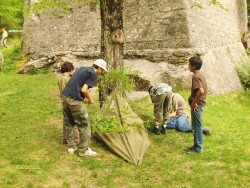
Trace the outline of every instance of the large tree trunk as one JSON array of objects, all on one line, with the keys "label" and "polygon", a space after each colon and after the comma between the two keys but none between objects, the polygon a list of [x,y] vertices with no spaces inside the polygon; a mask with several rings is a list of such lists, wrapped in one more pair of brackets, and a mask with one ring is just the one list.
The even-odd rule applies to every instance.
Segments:
[{"label": "large tree trunk", "polygon": [[[124,40],[123,31],[123,19],[122,15],[123,7],[123,0],[100,0],[101,14],[101,53],[102,57],[108,64],[108,68],[109,70],[114,69],[118,69],[122,67],[123,67],[123,44]],[[107,95],[109,95],[111,91],[109,88],[104,88],[101,86],[99,86],[99,94],[100,106],[102,106],[104,101],[105,101]]]}]

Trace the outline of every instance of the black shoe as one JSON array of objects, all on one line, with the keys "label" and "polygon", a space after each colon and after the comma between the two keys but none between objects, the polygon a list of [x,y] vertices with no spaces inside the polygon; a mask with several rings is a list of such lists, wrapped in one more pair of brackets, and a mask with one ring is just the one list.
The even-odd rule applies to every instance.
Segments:
[{"label": "black shoe", "polygon": [[62,144],[67,144],[67,139],[63,139]]},{"label": "black shoe", "polygon": [[192,150],[190,151],[194,150],[194,146],[191,146],[186,149],[189,151]]},{"label": "black shoe", "polygon": [[152,128],[152,132],[155,134],[160,135],[160,130],[155,126]]},{"label": "black shoe", "polygon": [[202,154],[204,152],[202,150],[198,151],[194,149],[194,146],[189,147],[187,149],[188,153],[197,153]]},{"label": "black shoe", "polygon": [[167,128],[162,127],[161,133],[164,134],[168,133],[167,132]]},{"label": "black shoe", "polygon": [[202,131],[204,135],[211,135],[211,130],[208,128],[203,128],[203,130]]}]

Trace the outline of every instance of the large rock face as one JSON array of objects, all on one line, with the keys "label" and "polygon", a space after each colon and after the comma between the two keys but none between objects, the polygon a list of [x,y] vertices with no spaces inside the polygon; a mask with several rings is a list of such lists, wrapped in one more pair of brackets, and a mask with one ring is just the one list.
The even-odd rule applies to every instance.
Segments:
[{"label": "large rock face", "polygon": [[[240,41],[242,33],[246,30],[247,24],[247,6],[245,0],[220,1],[228,11],[222,9],[217,6],[209,5],[209,0],[199,0],[203,4],[203,8],[192,7],[192,1],[188,0],[154,0],[140,0],[136,1],[132,0],[126,0],[124,3],[124,32],[125,36],[124,53],[125,58],[124,63],[127,67],[131,65],[142,72],[140,80],[144,80],[143,84],[138,84],[138,89],[145,89],[150,85],[159,82],[166,82],[174,87],[189,87],[191,75],[188,70],[188,58],[197,54],[201,55],[204,63],[202,70],[206,76],[209,88],[212,93],[224,93],[236,90],[242,90],[242,86],[233,65],[240,62],[242,57],[246,55],[245,50]],[[100,37],[101,27],[99,7],[92,3],[84,3],[84,4],[73,7],[68,15],[62,15],[58,17],[54,17],[47,13],[39,15],[32,14],[25,18],[24,27],[24,42],[23,49],[30,61],[47,58],[48,62],[60,58],[65,58],[74,62],[76,66],[87,66],[91,63],[90,59],[96,59],[100,54]],[[30,4],[30,0],[25,1]]]}]

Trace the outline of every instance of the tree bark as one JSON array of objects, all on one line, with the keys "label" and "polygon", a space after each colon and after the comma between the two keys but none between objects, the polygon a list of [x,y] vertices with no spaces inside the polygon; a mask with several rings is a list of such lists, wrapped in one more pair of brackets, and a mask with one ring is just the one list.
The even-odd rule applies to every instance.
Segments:
[{"label": "tree bark", "polygon": [[[110,70],[115,69],[115,70],[123,67],[123,45],[124,41],[123,28],[123,19],[122,15],[123,7],[123,0],[100,0],[101,16],[101,55],[104,60],[108,63],[108,69]],[[108,88],[104,88],[101,86],[99,86],[99,94],[100,106],[101,108],[108,94],[109,95],[112,91]]]}]

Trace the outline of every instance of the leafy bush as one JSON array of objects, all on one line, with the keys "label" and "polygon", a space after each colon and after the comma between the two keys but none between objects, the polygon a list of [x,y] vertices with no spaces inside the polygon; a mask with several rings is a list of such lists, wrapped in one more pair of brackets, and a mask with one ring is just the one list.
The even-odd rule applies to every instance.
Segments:
[{"label": "leafy bush", "polygon": [[129,92],[133,91],[134,87],[134,77],[138,76],[140,72],[136,71],[130,69],[132,68],[121,68],[118,70],[113,70],[115,69],[110,70],[108,74],[102,75],[104,76],[99,77],[98,84],[98,86],[102,88],[106,88],[109,92],[116,90],[116,92],[122,93],[122,95],[125,91]]},{"label": "leafy bush", "polygon": [[241,80],[241,81],[246,89],[249,89],[250,87],[250,60],[247,58],[243,59],[242,59],[241,63],[235,66],[235,68]]},{"label": "leafy bush", "polygon": [[22,29],[23,23],[23,14],[24,0],[1,0],[0,7],[1,12],[0,13],[0,25],[5,27],[7,30],[14,29]]},{"label": "leafy bush", "polygon": [[92,124],[93,132],[100,131],[101,134],[109,133],[113,133],[115,132],[119,133],[126,132],[135,128],[142,128],[143,126],[143,124],[129,124],[125,126],[121,126],[118,122],[117,118],[115,116],[111,117],[112,116],[107,117],[100,115],[96,115],[92,122]]},{"label": "leafy bush", "polygon": [[104,102],[101,109],[98,113],[93,122],[93,127],[94,133],[97,129],[102,134],[114,132],[125,132],[130,130],[134,128],[139,128],[143,126],[141,120],[132,110],[128,103],[124,94],[127,92],[131,92],[134,88],[134,77],[139,75],[138,71],[134,71],[129,68],[121,68],[117,70],[111,69],[109,73],[99,77],[98,87],[105,88],[106,91],[108,91],[109,96],[106,96],[105,103]]}]

